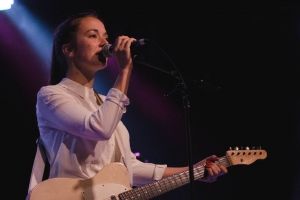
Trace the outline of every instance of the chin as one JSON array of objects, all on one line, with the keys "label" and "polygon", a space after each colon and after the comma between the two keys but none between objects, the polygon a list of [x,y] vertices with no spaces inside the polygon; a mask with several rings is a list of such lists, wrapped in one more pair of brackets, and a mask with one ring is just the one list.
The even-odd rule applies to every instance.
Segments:
[{"label": "chin", "polygon": [[107,68],[107,63],[102,63],[97,65],[97,69],[100,70]]},{"label": "chin", "polygon": [[102,66],[98,69],[101,70],[107,68],[107,67],[106,63],[105,65]]}]

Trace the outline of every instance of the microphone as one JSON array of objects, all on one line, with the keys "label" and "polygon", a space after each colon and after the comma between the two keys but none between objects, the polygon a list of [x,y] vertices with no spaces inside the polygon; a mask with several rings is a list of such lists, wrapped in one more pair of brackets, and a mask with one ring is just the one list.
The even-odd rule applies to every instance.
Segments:
[{"label": "microphone", "polygon": [[[140,48],[146,45],[148,41],[148,39],[139,39],[137,40],[132,42],[130,47],[131,51],[132,54],[136,54]],[[106,57],[104,58],[111,57],[113,54],[113,45],[108,43],[109,44],[105,44],[102,48],[101,52],[99,53],[99,57],[102,56]]]}]

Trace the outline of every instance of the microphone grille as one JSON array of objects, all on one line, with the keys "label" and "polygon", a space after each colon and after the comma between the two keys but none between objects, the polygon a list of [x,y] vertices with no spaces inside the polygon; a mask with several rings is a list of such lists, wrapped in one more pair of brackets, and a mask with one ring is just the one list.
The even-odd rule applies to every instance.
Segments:
[{"label": "microphone grille", "polygon": [[110,44],[106,44],[102,47],[102,51],[101,52],[104,57],[111,57],[113,54],[111,49],[112,45]]}]

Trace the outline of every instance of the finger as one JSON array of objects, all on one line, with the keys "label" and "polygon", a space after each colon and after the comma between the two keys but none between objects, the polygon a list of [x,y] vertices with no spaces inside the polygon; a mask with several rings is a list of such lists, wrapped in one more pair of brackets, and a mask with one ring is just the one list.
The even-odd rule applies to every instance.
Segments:
[{"label": "finger", "polygon": [[129,51],[130,49],[130,47],[133,41],[137,40],[133,38],[128,38],[124,43],[124,48]]},{"label": "finger", "polygon": [[118,36],[116,40],[115,41],[114,47],[114,51],[119,51],[123,49],[124,47],[125,42],[124,44],[125,41],[124,40],[129,37],[127,36],[125,36],[121,35],[123,36]]},{"label": "finger", "polygon": [[219,166],[222,172],[224,173],[228,173],[228,169],[224,166],[220,164]]},{"label": "finger", "polygon": [[114,43],[113,48],[114,46],[114,51],[117,51],[118,47],[119,48],[121,41],[121,36],[120,36],[118,37],[117,37]]},{"label": "finger", "polygon": [[208,156],[210,157],[206,158],[206,162],[213,162],[218,161],[218,157],[214,155],[211,155],[213,156]]},{"label": "finger", "polygon": [[223,170],[227,170],[220,167],[222,165],[215,163],[211,162],[207,162],[209,163],[206,165],[206,167],[211,169],[213,173],[213,175],[219,175]]},{"label": "finger", "polygon": [[126,45],[129,38],[130,37],[125,36],[121,36],[120,39],[119,50],[123,50],[126,49]]},{"label": "finger", "polygon": [[208,176],[213,176],[213,170],[211,168],[208,168],[206,169]]},{"label": "finger", "polygon": [[212,164],[211,170],[212,168],[213,175],[216,176],[220,174],[221,172],[221,170],[219,166],[215,164],[213,166]]}]

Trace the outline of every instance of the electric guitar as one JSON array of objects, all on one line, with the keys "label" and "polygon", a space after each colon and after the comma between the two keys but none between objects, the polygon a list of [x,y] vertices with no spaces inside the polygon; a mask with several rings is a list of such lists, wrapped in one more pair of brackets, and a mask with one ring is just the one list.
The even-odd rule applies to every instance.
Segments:
[{"label": "electric guitar", "polygon": [[[150,199],[172,190],[180,187],[189,183],[189,171],[184,172],[170,176],[146,185],[134,188],[131,188],[129,180],[129,176],[126,168],[123,164],[115,162],[104,167],[92,178],[84,180],[72,178],[54,178],[43,181],[36,185],[31,192],[29,200],[145,200]],[[219,158],[218,162],[219,162],[227,167],[235,165],[248,165],[259,159],[265,159],[267,156],[267,152],[261,149],[253,150],[245,149],[247,150],[227,150],[225,156]],[[194,178],[196,180],[204,177],[205,168],[203,165],[199,165],[193,168]]]}]

